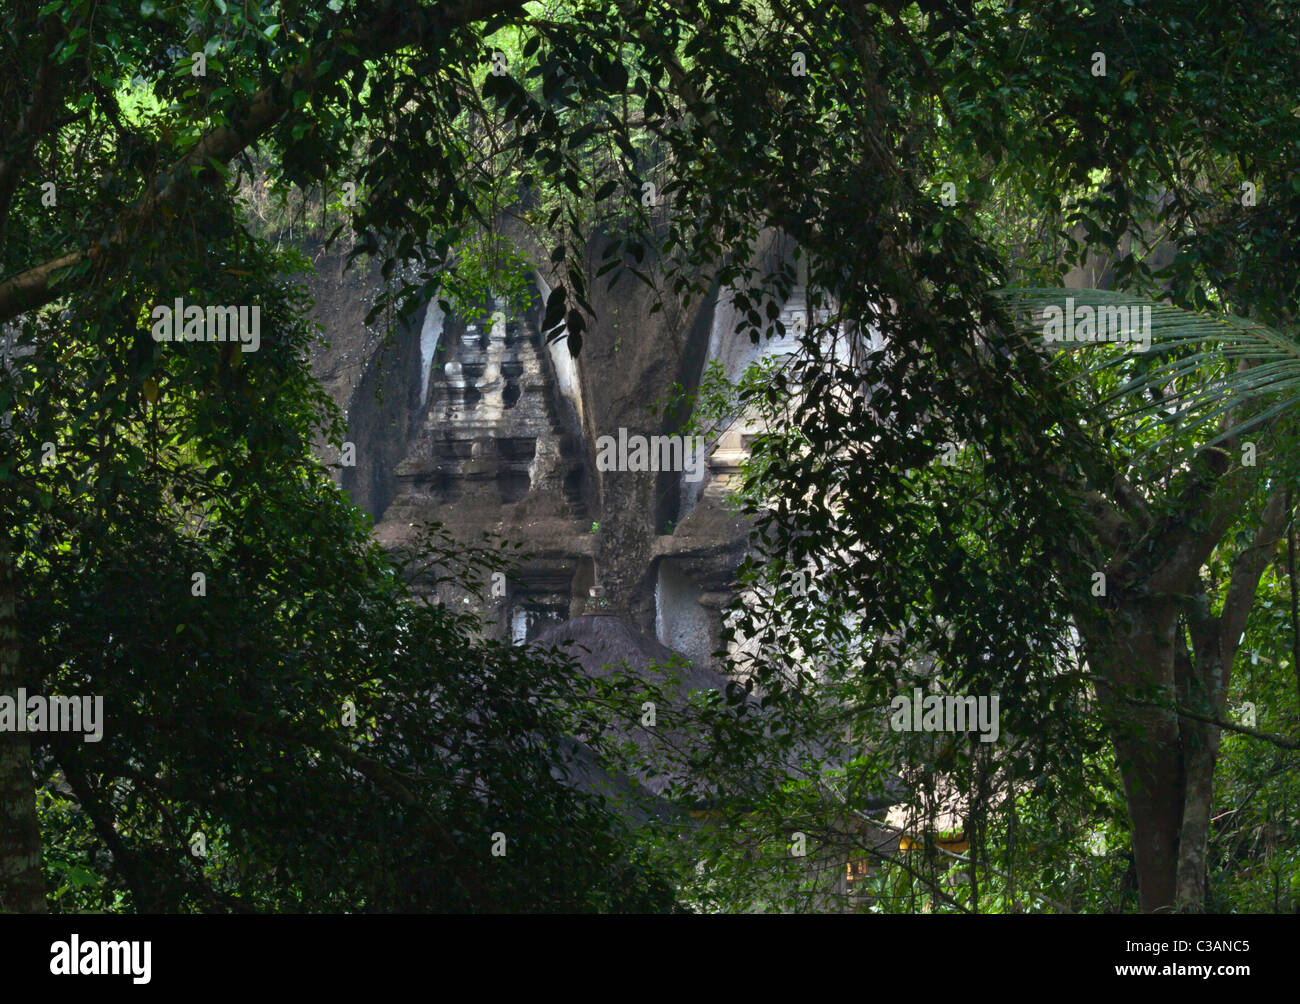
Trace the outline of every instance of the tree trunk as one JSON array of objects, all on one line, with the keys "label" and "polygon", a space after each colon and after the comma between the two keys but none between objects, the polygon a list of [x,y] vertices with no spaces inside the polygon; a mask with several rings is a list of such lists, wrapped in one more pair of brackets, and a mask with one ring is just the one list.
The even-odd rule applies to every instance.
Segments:
[{"label": "tree trunk", "polygon": [[[1252,545],[1238,554],[1233,563],[1228,591],[1218,616],[1212,616],[1204,583],[1198,581],[1195,597],[1186,610],[1193,651],[1189,654],[1180,637],[1176,665],[1180,703],[1189,710],[1214,719],[1226,715],[1227,694],[1233,663],[1261,577],[1276,544],[1282,537],[1291,513],[1288,493],[1278,485],[1267,500]],[[1199,912],[1204,910],[1208,868],[1208,846],[1214,774],[1222,731],[1217,725],[1183,716],[1180,727],[1185,783],[1183,817],[1179,848],[1176,905],[1181,912]]]},{"label": "tree trunk", "polygon": [[[29,745],[26,732],[0,732],[0,912],[38,913],[46,910],[44,882],[41,864],[41,848]],[[16,699],[20,683],[13,558],[8,539],[0,535],[0,694]],[[25,716],[25,708],[16,708],[16,714]]]},{"label": "tree trunk", "polygon": [[[1177,871],[1176,908],[1182,912],[1200,912],[1204,907],[1208,857],[1209,822],[1212,802],[1214,775],[1221,729],[1206,722],[1184,717],[1180,723],[1185,781],[1185,792]],[[1226,674],[1222,666],[1223,653],[1220,649],[1218,619],[1209,616],[1207,598],[1202,584],[1197,599],[1187,614],[1193,647],[1190,654],[1180,637],[1176,662],[1179,702],[1186,708],[1208,716],[1220,715],[1226,692]]]},{"label": "tree trunk", "polygon": [[1216,726],[1184,719],[1184,754],[1185,794],[1179,841],[1175,906],[1181,912],[1201,912],[1204,908],[1208,859],[1209,823],[1220,730]]},{"label": "tree trunk", "polygon": [[1176,902],[1178,848],[1184,808],[1184,778],[1178,717],[1166,708],[1135,705],[1125,699],[1143,694],[1147,700],[1169,699],[1174,694],[1174,633],[1177,622],[1177,606],[1170,600],[1146,603],[1147,610],[1129,612],[1113,636],[1089,638],[1089,661],[1099,678],[1097,690],[1110,725],[1130,819],[1141,910],[1146,913],[1172,910]]}]

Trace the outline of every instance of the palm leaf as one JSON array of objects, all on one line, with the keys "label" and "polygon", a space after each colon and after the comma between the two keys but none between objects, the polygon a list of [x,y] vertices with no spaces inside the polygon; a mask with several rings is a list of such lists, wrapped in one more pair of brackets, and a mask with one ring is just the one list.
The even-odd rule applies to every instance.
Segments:
[{"label": "palm leaf", "polygon": [[[1088,306],[1098,318],[1102,307],[1150,308],[1150,349],[1142,350],[1131,340],[1126,351],[1118,351],[1126,342],[1043,341],[1046,347],[1070,351],[1093,351],[1097,356],[1073,380],[1085,380],[1105,370],[1141,362],[1140,370],[1099,403],[1099,407],[1127,406],[1117,417],[1144,416],[1139,433],[1165,426],[1167,430],[1144,454],[1169,447],[1175,423],[1183,434],[1196,431],[1236,410],[1244,418],[1195,449],[1203,450],[1300,407],[1300,340],[1258,322],[1237,316],[1199,313],[1140,296],[1112,291],[1056,288],[1008,288],[998,291],[1020,321],[1042,339],[1049,307],[1065,310],[1068,297],[1075,311]],[[1246,359],[1253,363],[1249,368],[1239,369],[1236,364]]]}]

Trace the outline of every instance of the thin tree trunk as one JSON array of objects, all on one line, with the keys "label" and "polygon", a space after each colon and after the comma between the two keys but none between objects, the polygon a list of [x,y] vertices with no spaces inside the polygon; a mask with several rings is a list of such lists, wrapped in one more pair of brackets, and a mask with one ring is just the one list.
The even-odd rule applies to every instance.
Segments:
[{"label": "thin tree trunk", "polygon": [[[1179,722],[1184,765],[1185,791],[1177,870],[1176,908],[1181,912],[1203,911],[1208,867],[1208,844],[1214,773],[1221,734],[1219,728],[1209,723],[1182,716]],[[1209,614],[1209,602],[1203,583],[1198,583],[1198,592],[1187,611],[1187,624],[1193,645],[1190,653],[1180,631],[1176,663],[1179,703],[1189,710],[1208,716],[1218,716],[1226,693],[1226,675],[1223,664],[1224,654],[1220,646],[1220,621]]]},{"label": "thin tree trunk", "polygon": [[[41,862],[41,848],[29,745],[26,732],[0,732],[0,912],[38,913],[47,911]],[[16,699],[20,683],[13,560],[9,539],[0,534],[0,694]],[[25,708],[16,708],[16,715],[25,715]]]},{"label": "thin tree trunk", "polygon": [[1211,724],[1183,719],[1183,728],[1185,791],[1177,867],[1176,908],[1181,912],[1200,912],[1204,909],[1208,856],[1209,823],[1220,730]]},{"label": "thin tree trunk", "polygon": [[1295,521],[1295,509],[1289,488],[1286,495],[1286,505],[1288,514],[1287,543],[1288,578],[1290,594],[1290,609],[1292,633],[1292,649],[1293,671],[1295,676],[1297,697],[1300,698],[1300,584],[1297,579],[1296,556],[1297,547]]},{"label": "thin tree trunk", "polygon": [[[1283,536],[1290,511],[1288,493],[1279,486],[1269,495],[1251,546],[1239,553],[1233,563],[1228,591],[1218,617],[1210,616],[1209,601],[1203,582],[1198,582],[1197,593],[1187,611],[1192,645],[1190,656],[1180,639],[1177,664],[1180,701],[1187,709],[1209,717],[1222,717],[1225,713],[1232,666],[1262,574],[1270,562],[1274,547]],[[1222,730],[1210,723],[1183,716],[1179,721],[1184,768],[1185,786],[1182,829],[1180,834],[1176,906],[1181,912],[1199,912],[1204,909],[1208,869],[1208,846],[1214,775]]]}]

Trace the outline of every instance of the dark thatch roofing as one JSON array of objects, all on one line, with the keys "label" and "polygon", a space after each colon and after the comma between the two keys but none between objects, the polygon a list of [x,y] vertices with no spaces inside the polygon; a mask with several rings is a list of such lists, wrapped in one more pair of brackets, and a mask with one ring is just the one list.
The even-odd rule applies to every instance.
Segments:
[{"label": "dark thatch roofing", "polygon": [[[560,649],[593,678],[608,678],[621,671],[652,684],[663,685],[672,699],[671,706],[659,708],[656,728],[645,728],[637,719],[613,725],[606,734],[613,740],[634,742],[648,766],[635,772],[634,779],[620,773],[615,780],[602,772],[591,750],[583,746],[583,768],[573,780],[574,785],[592,791],[597,785],[597,774],[605,793],[625,791],[642,807],[624,815],[643,816],[646,791],[656,796],[660,807],[652,810],[658,816],[669,810],[661,795],[675,782],[688,780],[688,759],[699,750],[702,740],[674,723],[681,722],[690,692],[714,690],[725,696],[728,678],[705,667],[693,665],[677,652],[636,630],[615,615],[591,612],[544,630],[530,643],[539,647]],[[845,792],[859,810],[878,811],[906,797],[906,791],[897,778],[886,778],[883,791]],[[808,757],[832,768],[844,765],[844,756],[832,755],[817,742],[810,746],[800,743],[797,751],[783,755],[777,768],[794,776],[807,776],[795,762]],[[752,696],[745,699],[761,720],[769,717]],[[778,724],[769,721],[763,728],[782,732]]]},{"label": "dark thatch roofing", "polygon": [[560,752],[560,763],[552,767],[552,776],[576,790],[598,795],[608,803],[610,809],[634,825],[646,822],[653,818],[668,820],[679,820],[681,815],[674,806],[622,771],[610,771],[603,766],[594,750],[585,743],[570,738],[562,741]]},{"label": "dark thatch roofing", "polygon": [[724,692],[728,678],[689,663],[678,653],[637,631],[616,616],[602,613],[589,613],[544,630],[530,643],[543,648],[556,647],[576,662],[592,678],[609,678],[620,672],[663,690],[670,703],[657,707],[655,727],[643,727],[638,718],[612,724],[605,736],[617,742],[633,742],[646,764],[635,772],[635,783],[659,797],[673,782],[686,780],[685,758],[699,743],[674,724],[685,709],[690,692],[701,690]]},{"label": "dark thatch roofing", "polygon": [[[551,627],[540,633],[531,643],[544,647],[558,647],[580,664],[587,674],[595,678],[611,676],[624,661],[640,675],[644,675],[651,660],[663,666],[675,657],[682,665],[683,679],[675,689],[684,697],[688,691],[713,689],[724,693],[728,678],[706,668],[694,666],[678,653],[636,630],[616,616],[602,613],[589,613]],[[668,673],[650,674],[648,678],[665,681],[670,677]]]}]

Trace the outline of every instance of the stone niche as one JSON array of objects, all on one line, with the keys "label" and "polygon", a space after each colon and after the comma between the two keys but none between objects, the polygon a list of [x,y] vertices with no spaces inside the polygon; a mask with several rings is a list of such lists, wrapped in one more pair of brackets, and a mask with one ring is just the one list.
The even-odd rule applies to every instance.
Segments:
[{"label": "stone niche", "polygon": [[709,666],[714,648],[716,629],[710,611],[702,604],[702,592],[672,558],[659,561],[655,598],[656,618],[655,633],[660,644],[680,652],[696,665]]},{"label": "stone niche", "polygon": [[399,516],[430,518],[469,523],[477,527],[525,528],[530,514],[541,513],[577,524],[586,517],[583,460],[578,444],[576,419],[565,413],[534,319],[529,315],[516,318],[495,310],[487,320],[467,323],[444,317],[441,337],[429,363],[427,403],[420,418],[421,429],[397,470],[398,494],[384,520]]},{"label": "stone niche", "polygon": [[[375,539],[395,551],[412,542],[417,524],[437,520],[464,543],[481,542],[485,533],[521,544],[527,554],[502,596],[490,597],[482,610],[497,637],[528,641],[549,625],[582,614],[591,585],[602,585],[614,613],[702,665],[711,665],[721,637],[721,612],[734,594],[734,574],[748,546],[749,526],[724,504],[725,489],[747,454],[754,425],[742,415],[710,442],[706,478],[688,483],[679,472],[598,472],[595,462],[597,438],[623,428],[646,435],[673,434],[678,417],[652,417],[646,409],[673,385],[696,386],[707,362],[717,360],[732,378],[760,355],[789,352],[808,309],[799,289],[781,311],[787,334],[756,346],[734,330],[736,315],[729,291],[718,291],[687,309],[651,310],[653,294],[632,283],[592,291],[595,315],[576,359],[563,339],[547,344],[540,331],[548,280],[539,274],[534,304],[512,314],[490,302],[478,318],[447,317],[432,303],[396,334],[392,351],[367,356],[364,371],[352,372],[350,355],[333,363],[342,397],[344,375],[356,385],[349,402],[349,433],[357,442],[358,468],[343,484],[376,517]],[[763,252],[773,257],[789,253],[779,241]],[[352,323],[352,314],[337,312],[339,323]]]},{"label": "stone niche", "polygon": [[584,596],[592,578],[590,489],[576,411],[560,391],[551,356],[540,334],[537,308],[511,317],[488,303],[484,318],[470,322],[438,313],[437,345],[426,348],[419,384],[427,389],[416,422],[418,428],[396,469],[396,494],[375,531],[382,544],[400,548],[420,522],[441,521],[460,541],[481,542],[483,533],[522,544],[520,566],[511,576],[505,595],[492,597],[481,612],[494,625],[497,636],[521,642],[572,616],[575,592]]}]

